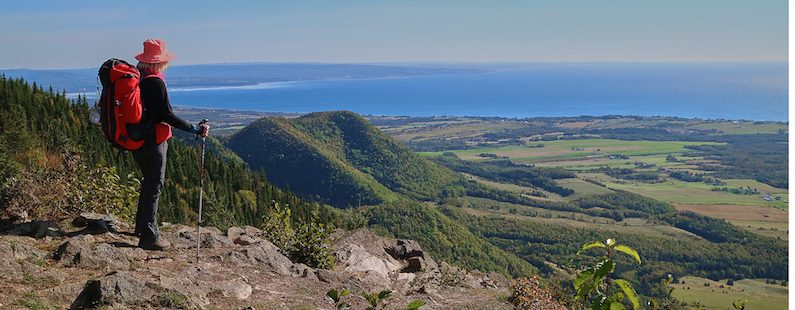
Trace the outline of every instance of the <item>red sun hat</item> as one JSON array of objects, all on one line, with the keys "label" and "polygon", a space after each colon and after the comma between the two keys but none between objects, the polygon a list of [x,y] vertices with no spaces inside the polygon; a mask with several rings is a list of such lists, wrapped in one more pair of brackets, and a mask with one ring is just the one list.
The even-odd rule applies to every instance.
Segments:
[{"label": "red sun hat", "polygon": [[148,39],[143,42],[144,50],[143,48],[143,52],[134,57],[139,61],[147,63],[160,63],[169,61],[175,59],[175,55],[171,53],[167,50],[165,41],[158,39]]}]

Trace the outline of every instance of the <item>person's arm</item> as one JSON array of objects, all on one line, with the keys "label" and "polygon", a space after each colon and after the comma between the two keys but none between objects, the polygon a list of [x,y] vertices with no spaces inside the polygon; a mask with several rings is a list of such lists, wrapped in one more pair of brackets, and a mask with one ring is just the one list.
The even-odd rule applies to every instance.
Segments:
[{"label": "person's arm", "polygon": [[165,84],[160,78],[146,78],[141,81],[141,94],[143,102],[147,103],[148,114],[153,122],[163,122],[181,130],[193,133],[198,133],[197,128],[193,125],[175,115],[170,104]]}]

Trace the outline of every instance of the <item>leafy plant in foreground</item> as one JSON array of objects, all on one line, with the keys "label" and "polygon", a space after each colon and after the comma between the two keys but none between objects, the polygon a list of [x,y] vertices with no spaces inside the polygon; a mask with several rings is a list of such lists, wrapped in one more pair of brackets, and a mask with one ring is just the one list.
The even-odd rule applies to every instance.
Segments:
[{"label": "leafy plant in foreground", "polygon": [[351,291],[347,289],[343,289],[339,291],[335,289],[330,289],[325,295],[331,298],[335,305],[335,309],[341,310],[345,310],[350,309],[350,303],[344,301],[343,298],[346,296],[350,295]]},{"label": "leafy plant in foreground", "polygon": [[416,310],[425,305],[425,302],[421,300],[415,300],[411,302],[406,306],[406,310]]},{"label": "leafy plant in foreground", "polygon": [[392,291],[388,290],[384,290],[379,292],[365,293],[360,294],[368,301],[370,306],[365,309],[369,310],[376,310],[379,304],[384,300],[392,296]]},{"label": "leafy plant in foreground", "polygon": [[614,239],[607,239],[605,243],[598,241],[587,243],[579,250],[577,254],[589,249],[596,248],[604,249],[604,255],[598,258],[597,262],[592,266],[586,268],[579,273],[576,277],[574,283],[576,294],[575,300],[580,301],[587,305],[589,304],[591,309],[596,310],[615,310],[626,309],[623,302],[626,298],[634,309],[639,309],[639,298],[633,286],[626,280],[613,278],[616,265],[614,259],[615,252],[620,252],[629,255],[639,264],[642,262],[637,251],[626,245],[617,245]]}]

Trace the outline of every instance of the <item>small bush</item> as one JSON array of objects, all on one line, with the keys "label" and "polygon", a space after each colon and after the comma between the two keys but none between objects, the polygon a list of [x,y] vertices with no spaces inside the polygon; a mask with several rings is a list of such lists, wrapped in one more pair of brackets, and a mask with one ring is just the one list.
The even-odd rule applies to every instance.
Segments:
[{"label": "small bush", "polygon": [[8,178],[3,185],[5,195],[12,193],[5,211],[11,215],[26,214],[32,218],[41,219],[59,219],[87,211],[113,214],[123,220],[130,221],[134,216],[137,204],[139,181],[130,175],[126,180],[121,178],[114,167],[88,167],[79,156],[65,151],[62,155],[47,155],[45,160],[39,165],[33,165],[20,170],[10,183]]},{"label": "small bush", "polygon": [[329,269],[334,266],[334,258],[330,244],[331,244],[330,232],[334,229],[327,225],[318,223],[318,216],[316,212],[312,213],[311,217],[308,221],[297,223],[293,223],[289,206],[282,206],[274,202],[274,206],[266,216],[262,228],[267,238],[277,246],[285,255],[289,256],[292,261],[302,263],[315,268]]}]

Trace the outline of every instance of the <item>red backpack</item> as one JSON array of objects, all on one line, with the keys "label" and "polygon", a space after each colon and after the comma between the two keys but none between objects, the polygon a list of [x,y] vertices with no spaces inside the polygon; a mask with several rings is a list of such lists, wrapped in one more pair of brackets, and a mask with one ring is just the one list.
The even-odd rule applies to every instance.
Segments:
[{"label": "red backpack", "polygon": [[113,146],[125,150],[136,150],[145,144],[140,124],[143,114],[143,110],[140,93],[139,84],[141,77],[136,67],[122,60],[113,58],[103,63],[98,72],[98,76],[102,86],[101,96],[99,101],[100,113],[100,122],[105,138]]}]

